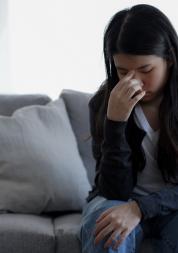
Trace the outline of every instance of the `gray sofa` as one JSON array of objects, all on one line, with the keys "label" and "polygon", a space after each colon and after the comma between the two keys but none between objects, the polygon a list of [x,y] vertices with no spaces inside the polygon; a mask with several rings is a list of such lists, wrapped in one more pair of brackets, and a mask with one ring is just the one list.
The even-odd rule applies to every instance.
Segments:
[{"label": "gray sofa", "polygon": [[[72,211],[56,212],[42,213],[40,215],[30,214],[12,213],[12,212],[0,214],[0,253],[52,253],[54,252],[59,253],[77,253],[81,252],[81,245],[78,236],[81,218],[81,211]],[[92,94],[67,89],[63,89],[60,96],[64,101],[71,125],[77,141],[79,152],[86,169],[89,181],[92,185],[94,180],[95,166],[95,162],[91,150],[91,139],[87,139],[89,132],[88,106],[88,102]],[[10,116],[18,108],[30,105],[36,104],[45,105],[52,99],[49,96],[41,94],[27,95],[4,95],[0,95],[0,115],[5,115]],[[151,253],[149,240],[147,238],[143,243],[141,253]]]}]

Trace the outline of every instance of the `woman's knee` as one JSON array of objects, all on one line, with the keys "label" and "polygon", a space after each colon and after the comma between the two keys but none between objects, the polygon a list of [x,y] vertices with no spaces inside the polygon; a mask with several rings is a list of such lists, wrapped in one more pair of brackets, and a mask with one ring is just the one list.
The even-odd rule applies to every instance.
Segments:
[{"label": "woman's knee", "polygon": [[[80,233],[80,237],[82,245],[82,252],[88,253],[89,252],[93,252],[95,253],[100,252],[110,252],[110,251],[113,245],[114,247],[114,242],[106,249],[104,249],[104,245],[110,235],[107,236],[96,245],[94,243],[95,238],[94,233],[95,228],[96,224],[96,220],[101,214],[103,212],[109,208],[118,205],[125,203],[126,203],[126,201],[101,199],[103,200],[99,202],[98,201],[98,206],[97,204],[93,202],[93,206],[91,205],[90,205],[87,213],[87,207],[85,214],[82,218],[82,224]],[[132,252],[135,247],[141,243],[143,236],[143,231],[139,223],[136,228],[132,231],[131,232],[123,242],[119,248],[121,248],[121,252]],[[125,248],[129,249],[126,251],[122,251],[124,247]]]},{"label": "woman's knee", "polygon": [[[90,228],[94,226],[92,224],[90,227],[89,223],[86,227],[86,225],[82,227],[81,233],[82,251],[84,253],[91,253],[89,252],[98,253],[104,253],[109,252],[107,253],[113,252],[113,248],[115,245],[116,241],[112,241],[112,243],[106,248],[104,248],[106,241],[109,239],[110,235],[111,234],[109,234],[97,244],[94,243],[95,239],[93,232],[92,234],[93,229]],[[143,237],[143,235],[141,232],[141,228],[139,231],[139,224],[125,239],[122,243],[115,251],[119,252],[117,253],[126,252],[135,252],[137,247],[139,247]],[[116,238],[119,239],[119,236]],[[140,237],[140,239],[137,238]]]},{"label": "woman's knee", "polygon": [[82,216],[81,229],[81,238],[82,236],[82,231],[83,233],[83,238],[85,241],[85,238],[90,237],[94,238],[93,237],[93,234],[95,229],[96,223],[97,218],[106,210],[111,207],[125,203],[126,203],[126,201],[118,200],[111,200],[105,199],[103,198],[98,204],[94,203],[93,202],[93,206],[90,206],[88,210],[86,208],[85,211],[85,215]]},{"label": "woman's knee", "polygon": [[124,203],[126,203],[126,201],[118,200],[109,200],[105,198],[101,198],[103,199],[99,199],[98,204],[97,202],[93,203],[94,204],[87,209],[85,209],[85,213],[83,213],[82,217],[82,221],[84,228],[91,232],[92,228],[93,230],[96,223],[97,218],[106,210],[114,206],[120,205]]}]

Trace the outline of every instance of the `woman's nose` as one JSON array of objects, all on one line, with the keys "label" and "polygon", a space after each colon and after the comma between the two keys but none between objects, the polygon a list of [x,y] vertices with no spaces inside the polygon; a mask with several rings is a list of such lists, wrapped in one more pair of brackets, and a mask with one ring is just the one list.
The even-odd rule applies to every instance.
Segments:
[{"label": "woman's nose", "polygon": [[133,75],[133,79],[134,79],[138,80],[144,84],[144,83],[141,77],[138,73],[136,73]]},{"label": "woman's nose", "polygon": [[134,79],[141,80],[141,78],[139,74],[138,72],[137,74],[136,70],[133,76]]},{"label": "woman's nose", "polygon": [[135,74],[133,77],[133,79],[135,79],[139,81],[143,90],[147,89],[146,88],[144,80],[141,78],[139,74]]}]

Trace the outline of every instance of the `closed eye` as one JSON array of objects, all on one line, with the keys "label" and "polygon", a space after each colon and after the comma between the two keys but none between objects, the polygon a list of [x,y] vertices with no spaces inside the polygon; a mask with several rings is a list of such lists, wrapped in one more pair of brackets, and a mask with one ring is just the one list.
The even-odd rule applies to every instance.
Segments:
[{"label": "closed eye", "polygon": [[143,71],[140,73],[148,73],[152,71],[152,69],[148,71]]},{"label": "closed eye", "polygon": [[[150,73],[153,69],[152,69],[148,71],[141,71],[141,73],[145,73],[146,75],[146,73]],[[129,72],[122,72],[118,73],[121,75],[125,75]]]}]

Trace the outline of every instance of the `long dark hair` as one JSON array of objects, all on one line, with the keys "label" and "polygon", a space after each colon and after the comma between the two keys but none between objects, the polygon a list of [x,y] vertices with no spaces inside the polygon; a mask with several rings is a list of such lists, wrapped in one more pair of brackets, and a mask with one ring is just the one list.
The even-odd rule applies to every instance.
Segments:
[{"label": "long dark hair", "polygon": [[[176,174],[178,174],[178,39],[177,34],[169,19],[160,10],[153,6],[145,4],[139,4],[129,8],[127,8],[118,12],[112,17],[104,31],[104,39],[103,48],[106,72],[106,78],[97,91],[89,101],[89,106],[98,107],[96,111],[96,131],[95,136],[98,141],[102,141],[103,125],[103,118],[106,113],[110,93],[119,80],[112,56],[117,53],[126,53],[136,55],[155,55],[163,58],[173,63],[170,69],[169,77],[164,92],[164,97],[160,105],[159,112],[159,118],[161,123],[159,141],[158,140],[159,152],[158,161],[165,182],[176,182]],[[170,166],[166,166],[165,159],[170,160]]]}]

